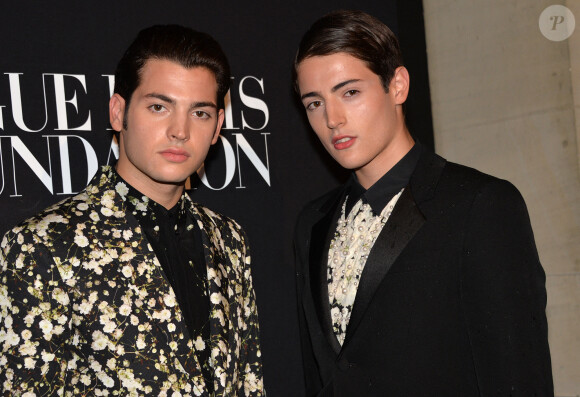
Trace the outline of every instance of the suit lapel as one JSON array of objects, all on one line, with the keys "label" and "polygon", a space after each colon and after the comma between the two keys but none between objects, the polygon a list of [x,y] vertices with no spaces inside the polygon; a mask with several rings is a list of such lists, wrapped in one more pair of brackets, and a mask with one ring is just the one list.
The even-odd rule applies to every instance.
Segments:
[{"label": "suit lapel", "polygon": [[378,287],[402,251],[425,222],[425,218],[417,206],[411,194],[410,189],[406,188],[397,202],[393,211],[371,250],[363,271],[357,293],[346,334],[344,345],[346,345],[359,324]]},{"label": "suit lapel", "polygon": [[[235,293],[235,288],[229,288],[229,279],[232,275],[231,262],[225,247],[227,246],[229,236],[223,235],[211,217],[191,203],[191,207],[195,218],[201,230],[201,236],[207,270],[207,278],[209,306],[210,342],[206,349],[210,349],[210,354],[213,364],[214,393],[218,395],[221,388],[225,369],[227,377],[233,377],[233,373],[227,371],[233,367],[234,363],[229,361],[235,357],[228,358],[231,353],[228,348],[236,345],[236,333],[231,331],[236,327],[231,327],[229,323],[232,315],[230,311],[230,304]],[[228,384],[224,381],[223,385]]]},{"label": "suit lapel", "polygon": [[421,156],[407,186],[398,201],[389,219],[377,239],[370,253],[364,268],[351,315],[343,347],[347,345],[361,321],[377,289],[403,250],[427,220],[419,208],[420,204],[432,198],[446,162],[443,158],[423,148]]},{"label": "suit lapel", "polygon": [[[194,344],[184,319],[184,315],[179,306],[174,291],[166,277],[158,260],[154,253],[150,252],[145,257],[145,262],[149,262],[144,275],[137,277],[142,280],[135,283],[138,285],[147,282],[145,286],[152,296],[156,297],[157,302],[154,308],[144,305],[144,310],[151,322],[157,326],[157,327],[166,338],[167,346],[173,346],[174,352],[184,371],[189,374],[199,389],[203,390],[204,379],[201,371],[201,367],[196,354]],[[169,311],[169,321],[162,321],[164,309]],[[170,321],[176,327],[170,330],[167,326]]]},{"label": "suit lapel", "polygon": [[[164,348],[173,351],[183,370],[190,375],[192,382],[196,385],[198,390],[205,390],[204,383],[205,383],[198,358],[195,352],[195,346],[185,322],[184,315],[179,306],[173,289],[168,281],[160,263],[152,250],[142,253],[133,260],[133,268],[143,267],[144,271],[135,275],[135,287],[148,290],[148,296],[155,299],[155,304],[151,306],[147,304],[143,305],[141,309],[144,313],[147,320],[151,322],[165,338],[157,348]],[[140,238],[146,239],[145,235],[141,233]],[[169,328],[169,323],[173,324],[174,328]]]}]

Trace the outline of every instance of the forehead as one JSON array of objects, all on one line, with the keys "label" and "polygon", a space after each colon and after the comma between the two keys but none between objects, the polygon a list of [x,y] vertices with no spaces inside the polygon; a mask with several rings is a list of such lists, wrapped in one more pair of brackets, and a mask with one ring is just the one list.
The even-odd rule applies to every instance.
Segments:
[{"label": "forehead", "polygon": [[153,58],[147,60],[140,71],[140,80],[137,90],[161,89],[166,90],[185,89],[207,91],[217,93],[217,82],[214,73],[206,67],[198,66],[187,68],[176,62],[166,59],[159,59]]},{"label": "forehead", "polygon": [[297,74],[297,82],[301,92],[305,86],[317,85],[334,84],[351,79],[364,80],[379,78],[374,72],[370,70],[365,62],[347,53],[341,52],[333,54],[321,56],[315,56],[307,58],[299,63],[296,70]]}]

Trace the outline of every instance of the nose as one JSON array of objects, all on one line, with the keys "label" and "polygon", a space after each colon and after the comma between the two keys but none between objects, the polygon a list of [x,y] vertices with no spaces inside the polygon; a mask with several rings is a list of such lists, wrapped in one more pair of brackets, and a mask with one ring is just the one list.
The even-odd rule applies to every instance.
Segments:
[{"label": "nose", "polygon": [[343,111],[342,107],[338,104],[333,101],[327,101],[325,105],[326,115],[326,124],[329,129],[335,129],[341,126],[346,122],[346,118]]},{"label": "nose", "polygon": [[168,136],[170,140],[174,140],[185,141],[189,140],[190,136],[190,122],[189,118],[187,114],[183,115],[176,115],[173,119],[169,127],[168,132]]}]

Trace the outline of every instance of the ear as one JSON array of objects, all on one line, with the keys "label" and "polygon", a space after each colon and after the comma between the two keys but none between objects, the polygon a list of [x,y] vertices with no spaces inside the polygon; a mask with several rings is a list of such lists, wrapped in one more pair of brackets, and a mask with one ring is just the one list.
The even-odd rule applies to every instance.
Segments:
[{"label": "ear", "polygon": [[216,143],[218,139],[225,116],[224,109],[219,109],[217,117],[217,122],[214,133],[211,143],[212,145]]},{"label": "ear", "polygon": [[394,97],[396,105],[401,105],[406,101],[409,91],[409,87],[410,81],[409,74],[407,70],[404,66],[401,66],[396,69],[392,80],[390,89],[393,90]]},{"label": "ear", "polygon": [[123,122],[125,111],[125,100],[119,94],[115,93],[110,99],[109,104],[109,113],[110,123],[113,129],[118,132],[122,131],[123,126]]}]

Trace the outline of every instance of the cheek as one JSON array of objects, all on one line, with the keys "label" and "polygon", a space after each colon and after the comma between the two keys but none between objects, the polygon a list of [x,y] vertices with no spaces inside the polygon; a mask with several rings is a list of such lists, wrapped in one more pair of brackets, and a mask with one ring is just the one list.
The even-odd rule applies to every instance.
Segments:
[{"label": "cheek", "polygon": [[308,120],[311,127],[318,136],[319,136],[324,132],[326,128],[326,124],[322,115],[322,112],[317,112],[312,114],[308,112]]},{"label": "cheek", "polygon": [[124,131],[124,143],[127,148],[133,148],[138,145],[138,143],[142,141],[137,135],[134,130],[131,130],[131,132]]},{"label": "cheek", "polygon": [[125,131],[124,142],[124,146],[126,151],[135,155],[143,155],[151,150],[149,150],[154,144],[155,137],[137,128],[129,130],[130,132]]},{"label": "cheek", "polygon": [[[348,110],[349,116],[351,116],[348,121],[355,120],[359,122],[367,122],[372,123],[371,119],[372,120],[376,118],[377,114],[378,107],[369,106],[367,103],[369,101],[364,101],[354,106]],[[384,113],[384,109],[380,109],[383,111]]]},{"label": "cheek", "polygon": [[190,133],[190,137],[189,141],[191,146],[192,146],[192,150],[202,150],[200,149],[206,150],[210,146],[215,143],[219,140],[219,135],[214,135],[214,130],[209,131],[206,127],[206,131],[197,131],[197,135],[195,132]]}]

